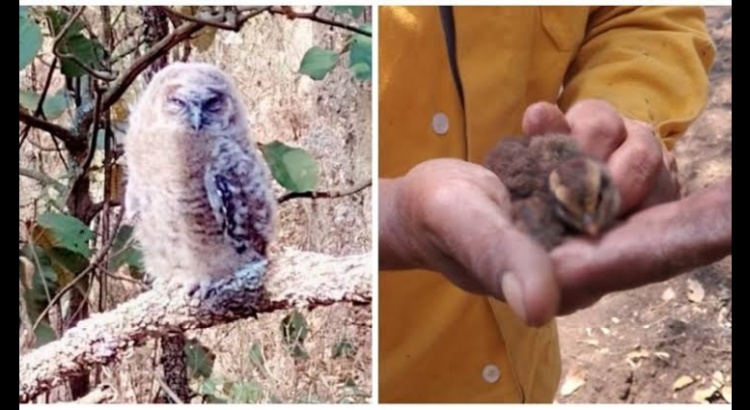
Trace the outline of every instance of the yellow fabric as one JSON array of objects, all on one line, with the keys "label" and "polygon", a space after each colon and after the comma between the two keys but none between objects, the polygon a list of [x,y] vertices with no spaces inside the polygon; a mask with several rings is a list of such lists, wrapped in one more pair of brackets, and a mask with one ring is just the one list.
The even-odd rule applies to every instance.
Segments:
[{"label": "yellow fabric", "polygon": [[[702,8],[532,7],[454,8],[458,65],[465,99],[463,106],[452,77],[438,7],[381,7],[379,37],[380,177],[390,178],[402,175],[419,162],[440,157],[454,157],[480,163],[499,137],[520,133],[522,113],[529,104],[542,100],[559,103],[563,109],[584,98],[600,98],[609,102],[627,116],[653,124],[668,147],[702,110],[708,93],[706,73],[715,53],[705,28]],[[380,371],[379,390],[381,402],[551,402],[560,378],[560,351],[554,322],[540,329],[525,328],[504,303],[462,292],[436,273],[421,271],[381,272],[379,280]],[[437,136],[431,125],[436,113],[445,113],[450,123],[446,134]],[[501,369],[498,382],[486,382],[482,372],[488,364]]]}]

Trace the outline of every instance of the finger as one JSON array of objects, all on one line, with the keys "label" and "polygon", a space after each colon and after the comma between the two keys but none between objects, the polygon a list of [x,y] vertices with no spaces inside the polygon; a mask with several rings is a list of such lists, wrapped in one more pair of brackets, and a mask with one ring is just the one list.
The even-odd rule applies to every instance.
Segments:
[{"label": "finger", "polygon": [[661,166],[658,177],[646,196],[631,212],[639,212],[650,207],[681,198],[681,187],[675,160],[673,155],[669,151],[663,150],[663,162],[666,166]]},{"label": "finger", "polygon": [[569,312],[595,300],[606,293],[629,289],[668,279],[689,269],[711,263],[731,253],[732,241],[731,192],[731,179],[679,201],[660,205],[644,211],[608,233],[598,242],[577,239],[569,241],[553,251],[552,255],[557,279],[562,292],[561,313]]},{"label": "finger", "polygon": [[566,118],[571,128],[571,134],[579,143],[585,152],[605,162],[609,157],[625,140],[627,136],[627,132],[623,118],[613,107],[600,100],[584,100],[571,107],[566,114]]},{"label": "finger", "polygon": [[625,214],[644,200],[647,194],[656,183],[662,168],[665,168],[661,146],[654,135],[651,127],[644,123],[632,121],[626,121],[628,138],[610,157],[608,163],[612,177],[621,195],[621,204],[620,213]]},{"label": "finger", "polygon": [[529,106],[524,114],[522,122],[522,127],[524,135],[530,136],[551,133],[570,133],[570,127],[562,111],[555,105],[548,102],[539,102]]},{"label": "finger", "polygon": [[548,254],[525,234],[517,230],[512,224],[506,214],[489,199],[485,201],[472,201],[472,205],[459,208],[454,215],[441,218],[441,222],[432,225],[437,227],[433,240],[440,241],[439,248],[450,250],[451,256],[479,282],[486,293],[498,299],[505,300],[524,322],[533,326],[543,325],[553,318],[557,311],[559,298],[559,293],[552,270],[552,263]]}]

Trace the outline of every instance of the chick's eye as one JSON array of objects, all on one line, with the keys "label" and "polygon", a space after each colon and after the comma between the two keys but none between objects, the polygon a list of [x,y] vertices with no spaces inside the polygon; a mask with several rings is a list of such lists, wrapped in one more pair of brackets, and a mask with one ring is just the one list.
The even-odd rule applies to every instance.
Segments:
[{"label": "chick's eye", "polygon": [[182,99],[175,97],[170,97],[169,99],[169,103],[175,106],[182,108],[184,108],[186,104]]},{"label": "chick's eye", "polygon": [[218,111],[221,107],[221,101],[219,97],[214,97],[209,99],[204,103],[204,107],[206,110],[213,111]]}]

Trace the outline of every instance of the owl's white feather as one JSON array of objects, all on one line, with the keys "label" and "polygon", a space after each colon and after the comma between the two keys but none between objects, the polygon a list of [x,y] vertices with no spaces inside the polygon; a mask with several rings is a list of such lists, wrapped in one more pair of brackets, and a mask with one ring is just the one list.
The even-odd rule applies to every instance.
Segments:
[{"label": "owl's white feather", "polygon": [[128,177],[126,205],[129,214],[137,213],[136,236],[142,246],[146,271],[158,279],[177,283],[189,288],[204,287],[213,280],[228,276],[246,266],[265,261],[267,246],[274,234],[275,208],[267,166],[255,148],[247,129],[245,109],[230,79],[216,67],[207,64],[177,63],[167,67],[154,77],[136,106],[125,142]]}]

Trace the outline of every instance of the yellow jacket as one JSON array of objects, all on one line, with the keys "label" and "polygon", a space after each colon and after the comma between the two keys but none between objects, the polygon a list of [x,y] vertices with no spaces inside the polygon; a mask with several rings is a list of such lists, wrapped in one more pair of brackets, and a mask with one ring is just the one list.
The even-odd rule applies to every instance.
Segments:
[{"label": "yellow jacket", "polygon": [[[541,100],[557,103],[565,110],[581,99],[594,98],[606,100],[624,115],[653,124],[668,148],[701,112],[708,94],[707,72],[713,60],[714,49],[705,27],[702,7],[454,7],[456,56],[463,95],[463,105],[452,73],[438,7],[380,7],[379,40],[380,177],[390,178],[402,175],[419,162],[440,157],[452,157],[480,163],[499,137],[520,133],[522,115],[527,106]],[[464,293],[435,272],[413,271],[409,272],[381,272],[379,281],[380,357],[379,397],[381,402],[550,402],[554,397],[560,377],[560,351],[554,322],[540,329],[526,328],[502,302]]]}]

